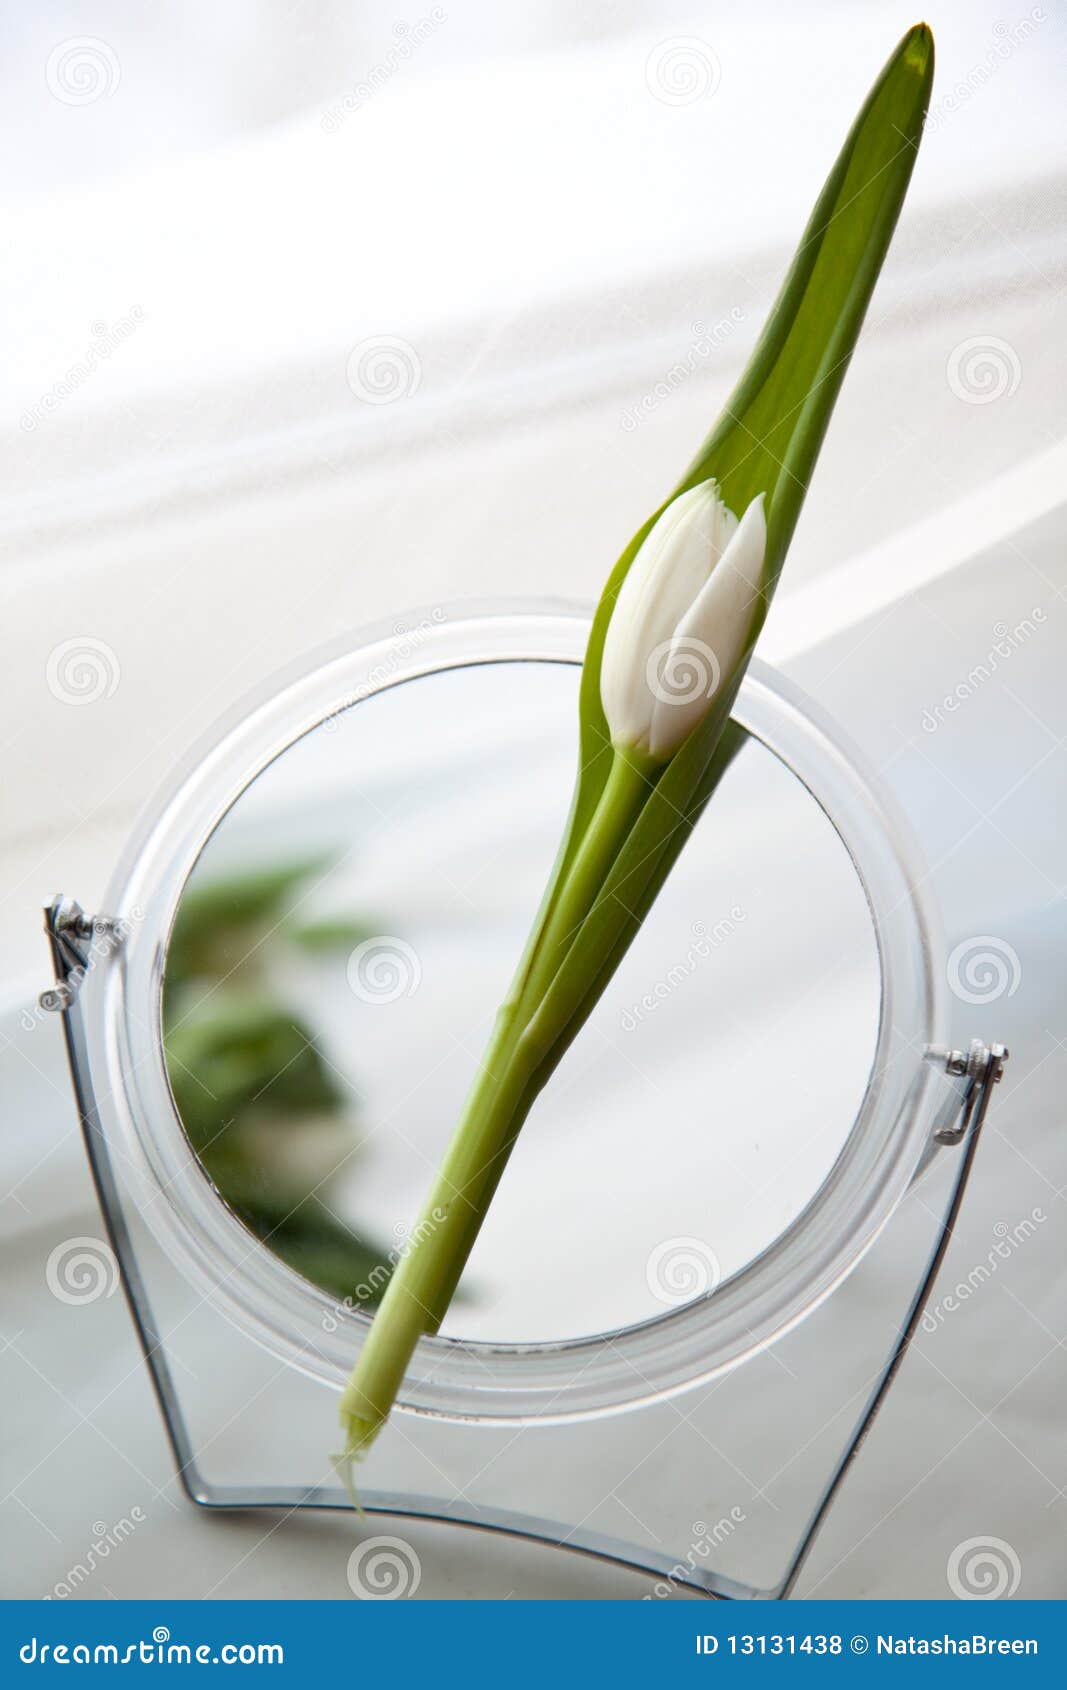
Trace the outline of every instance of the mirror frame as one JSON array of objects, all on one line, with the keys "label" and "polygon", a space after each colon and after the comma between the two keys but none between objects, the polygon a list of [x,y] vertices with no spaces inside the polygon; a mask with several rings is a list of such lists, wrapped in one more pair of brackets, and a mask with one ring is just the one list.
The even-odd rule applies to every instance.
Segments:
[{"label": "mirror frame", "polygon": [[[398,1405],[445,1417],[501,1423],[565,1421],[654,1401],[716,1376],[764,1348],[818,1306],[858,1263],[888,1222],[924,1158],[944,1083],[923,1051],[939,1041],[944,1017],[943,988],[932,967],[937,931],[908,829],[843,736],[799,690],[759,661],[752,662],[733,716],[795,775],[834,826],[859,877],[872,917],[881,973],[879,1027],[867,1092],[836,1162],[806,1208],[762,1254],[705,1296],[618,1331],[546,1344],[490,1344],[437,1336],[420,1341]],[[333,1388],[343,1387],[371,1317],[337,1305],[259,1244],[211,1184],[187,1140],[171,1094],[162,1045],[162,991],[168,941],[184,887],[207,841],[253,780],[298,739],[370,697],[443,669],[519,661],[580,664],[588,635],[589,613],[568,607],[507,605],[436,608],[343,639],[288,670],[229,715],[163,786],[131,840],[106,894],[105,913],[128,924],[128,940],[89,979],[84,996],[88,1050],[101,1123],[140,1212],[167,1254],[211,1306],[274,1355]],[[812,1061],[833,1061],[833,1051],[816,1051]]]}]

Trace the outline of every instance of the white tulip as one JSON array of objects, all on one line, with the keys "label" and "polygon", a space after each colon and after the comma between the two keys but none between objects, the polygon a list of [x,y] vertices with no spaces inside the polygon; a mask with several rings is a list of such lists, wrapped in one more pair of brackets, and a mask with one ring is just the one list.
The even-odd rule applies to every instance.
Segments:
[{"label": "white tulip", "polygon": [[659,763],[669,759],[710,707],[722,681],[729,680],[748,647],[761,588],[767,537],[762,493],[750,503],[740,522],[723,502],[711,478],[677,497],[660,515],[640,547],[622,584],[608,627],[601,665],[601,700],[614,746],[638,749]]}]

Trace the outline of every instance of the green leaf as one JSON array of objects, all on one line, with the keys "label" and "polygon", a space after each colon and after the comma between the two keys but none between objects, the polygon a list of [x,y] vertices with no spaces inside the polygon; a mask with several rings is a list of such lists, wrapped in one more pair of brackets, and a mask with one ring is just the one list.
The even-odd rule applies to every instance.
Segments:
[{"label": "green leaf", "polygon": [[[559,856],[486,1061],[492,1069],[504,1066],[520,1037],[542,1054],[518,1122],[576,1036],[628,948],[703,810],[746,737],[729,717],[784,559],[806,487],[905,196],[929,99],[933,70],[933,36],[923,24],[906,35],[873,87],[824,186],[760,340],[718,423],[669,498],[635,534],[610,575],[593,620],[580,686],[580,765],[572,805]],[[648,795],[580,922],[561,919],[573,902],[572,872],[595,820],[615,758],[600,698],[600,672],[607,629],[620,586],[647,533],[673,497],[713,475],[737,516],[763,491],[769,528],[762,597],[756,607],[745,658],[723,682],[711,708],[662,771],[647,771]],[[504,1159],[488,1172],[472,1205],[467,1231],[474,1238]],[[443,1315],[457,1276],[444,1277],[433,1307],[435,1320]],[[559,927],[571,929],[561,946]]]},{"label": "green leaf", "polygon": [[740,518],[754,498],[764,494],[767,532],[763,577],[741,661],[722,679],[709,710],[664,767],[612,747],[601,702],[600,678],[607,627],[622,583],[642,542],[665,505],[651,515],[618,559],[596,611],[581,681],[579,769],[567,830],[537,922],[423,1214],[442,1217],[397,1268],[341,1401],[348,1459],[364,1456],[390,1410],[416,1343],[439,1325],[526,1113],[632,941],[689,833],[745,737],[729,715],[783,562],[814,464],[908,186],[931,88],[934,50],[929,29],[920,25],[906,35],[873,89],[823,190],[763,334],[722,417],[671,497],[713,476],[727,505]]},{"label": "green leaf", "polygon": [[[644,921],[663,884],[712,795],[748,737],[744,729],[731,721],[719,732],[713,752],[705,762],[703,772],[680,809],[671,802],[661,780],[603,884],[603,889],[570,947],[529,1029],[532,1041],[544,1050],[546,1059],[537,1070],[534,1092],[541,1089],[592,1011]],[[597,970],[590,975],[588,957],[600,958]]]},{"label": "green leaf", "polygon": [[192,930],[219,923],[243,924],[276,914],[300,884],[316,871],[321,872],[327,865],[322,858],[312,858],[214,878],[201,883],[193,881],[182,900],[179,922],[184,922]]},{"label": "green leaf", "polygon": [[789,272],[752,357],[721,418],[676,489],[678,494],[714,474],[726,504],[740,514],[760,491],[767,493],[768,537],[766,571],[770,588],[779,573],[823,438],[903,204],[917,154],[933,81],[934,51],[931,30],[922,23],[908,31],[869,94],[817,202]]},{"label": "green leaf", "polygon": [[388,1248],[353,1231],[314,1196],[295,1206],[248,1198],[238,1202],[227,1192],[222,1193],[251,1231],[297,1272],[317,1286],[354,1306],[376,1306],[394,1269]]},{"label": "green leaf", "polygon": [[327,917],[297,926],[287,926],[284,931],[285,938],[291,943],[312,954],[325,953],[343,948],[350,949],[381,932],[381,926],[352,918],[336,917]]},{"label": "green leaf", "polygon": [[166,979],[168,990],[196,976],[223,977],[234,970],[248,955],[252,927],[280,918],[302,883],[312,874],[323,872],[327,865],[322,859],[311,859],[203,880],[194,872],[180,902],[167,952]]},{"label": "green leaf", "polygon": [[[675,489],[635,535],[616,564],[597,607],[582,674],[580,772],[559,872],[565,874],[598,803],[611,763],[610,737],[600,698],[600,670],[607,629],[619,589],[645,536],[672,498],[714,475],[726,504],[739,516],[760,492],[767,494],[768,539],[764,573],[765,589],[750,636],[754,645],[779,575],[821,444],[907,191],[929,101],[934,65],[933,37],[926,24],[910,29],[876,81],[824,186],[759,342],[721,417]],[[698,758],[684,758],[680,751],[663,777],[665,798],[678,809],[689,810]],[[695,732],[706,753],[715,740],[701,725]]]},{"label": "green leaf", "polygon": [[169,1077],[178,1110],[194,1148],[201,1151],[251,1111],[291,1117],[295,1123],[312,1112],[338,1110],[344,1097],[316,1048],[310,1032],[299,1020],[269,999],[230,990],[217,992],[201,1007],[167,1030],[164,1045]]},{"label": "green leaf", "polygon": [[[638,930],[627,908],[646,912],[711,793],[703,781],[770,602],[821,443],[906,194],[929,101],[934,61],[932,33],[920,24],[906,34],[871,91],[822,190],[763,333],[718,423],[667,501],[650,516],[621,555],[598,602],[580,685],[580,768],[566,835],[526,963],[527,972],[604,790],[613,755],[600,695],[600,674],[607,629],[620,587],[648,531],[674,497],[713,476],[726,503],[739,517],[756,496],[765,493],[768,534],[763,594],[755,609],[747,656],[710,711],[657,779],[649,777],[650,797],[604,891],[615,895],[615,910],[600,910],[593,925],[577,931],[571,950],[580,958],[594,943],[607,944],[618,961],[618,935]],[[544,1013],[558,1017],[558,1002]]]}]

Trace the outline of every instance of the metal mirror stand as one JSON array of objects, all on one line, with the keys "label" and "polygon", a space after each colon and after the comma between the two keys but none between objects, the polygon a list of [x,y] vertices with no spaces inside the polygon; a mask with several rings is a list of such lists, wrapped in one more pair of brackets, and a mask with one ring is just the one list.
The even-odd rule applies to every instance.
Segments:
[{"label": "metal mirror stand", "polygon": [[[673,1558],[593,1533],[569,1533],[564,1543],[554,1522],[461,1501],[453,1505],[406,1494],[367,1492],[364,1512],[463,1524],[573,1551],[673,1582],[710,1599],[788,1599],[849,1469],[870,1430],[914,1336],[953,1233],[994,1085],[1001,1077],[1009,1051],[974,1040],[968,1052],[928,1047],[924,1055],[947,1075],[947,1100],[931,1131],[935,1143],[960,1149],[959,1161],[933,1247],[890,1352],[779,1584],[768,1590],[740,1584],[700,1569],[680,1570]],[[121,924],[106,916],[89,916],[70,899],[59,895],[44,913],[57,985],[41,994],[40,1007],[61,1014],[72,1081],[90,1168],[109,1241],[119,1264],[124,1290],[162,1415],[181,1484],[190,1501],[208,1509],[352,1509],[350,1498],[342,1487],[224,1486],[207,1482],[200,1472],[126,1222],[108,1148],[96,1110],[78,993],[91,962],[88,948],[97,937],[121,944]]]}]

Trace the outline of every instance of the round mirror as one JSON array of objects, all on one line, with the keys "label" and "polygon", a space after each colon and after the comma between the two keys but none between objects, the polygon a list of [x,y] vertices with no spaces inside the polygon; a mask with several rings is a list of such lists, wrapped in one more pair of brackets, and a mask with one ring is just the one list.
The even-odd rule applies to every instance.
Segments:
[{"label": "round mirror", "polygon": [[[374,693],[295,741],[244,789],[212,834],[185,883],[167,954],[163,1000],[165,1054],[171,1089],[189,1140],[219,1194],[263,1244],[338,1304],[373,1309],[414,1224],[525,939],[560,840],[574,777],[579,666],[563,661],[500,661],[439,670]],[[525,1126],[442,1332],[467,1339],[518,1343],[571,1339],[631,1326],[705,1295],[758,1258],[800,1215],[826,1180],[850,1133],[868,1085],[879,1029],[880,961],[864,890],[838,833],[802,783],[761,742],[750,738],[736,757],[628,955]]]}]

